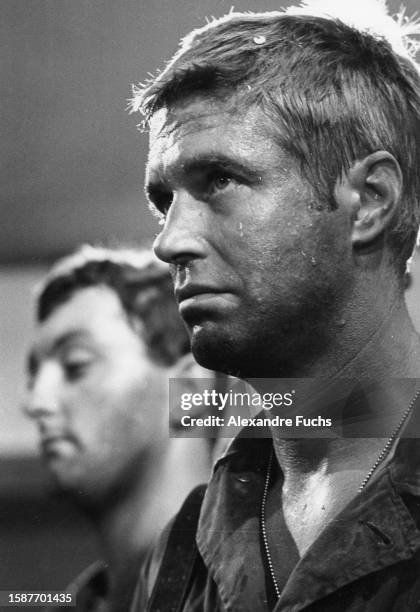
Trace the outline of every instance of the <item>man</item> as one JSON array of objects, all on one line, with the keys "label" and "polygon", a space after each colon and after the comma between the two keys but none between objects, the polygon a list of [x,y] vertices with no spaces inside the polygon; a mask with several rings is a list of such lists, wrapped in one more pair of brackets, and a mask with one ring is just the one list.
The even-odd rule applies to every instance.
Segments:
[{"label": "man", "polygon": [[[197,553],[184,592],[177,595],[179,611],[351,611],[418,610],[420,606],[420,445],[406,436],[418,434],[420,344],[405,307],[403,289],[406,264],[414,246],[419,222],[420,102],[420,74],[414,59],[415,43],[408,35],[420,31],[402,12],[397,21],[387,15],[384,2],[324,2],[315,0],[281,12],[236,14],[214,21],[184,38],[180,50],[157,78],[135,92],[132,108],[144,112],[150,131],[150,148],[145,192],[164,226],[154,245],[158,256],[171,264],[180,312],[191,331],[193,353],[201,364],[252,380],[257,389],[266,390],[267,383],[258,379],[323,378],[333,390],[369,378],[346,399],[343,415],[343,431],[352,424],[347,415],[357,408],[360,417],[389,422],[388,432],[349,438],[340,436],[287,438],[284,427],[272,425],[269,440],[239,437],[217,466],[203,501],[196,537]],[[165,588],[165,564],[170,554],[171,530],[161,570],[165,536],[141,574],[135,608],[155,610]],[[337,416],[316,397],[315,408]]]},{"label": "man", "polygon": [[96,248],[87,246],[56,264],[43,282],[37,301],[37,327],[28,362],[29,385],[26,410],[39,427],[43,460],[57,488],[69,496],[90,518],[97,532],[99,546],[105,565],[94,565],[75,582],[78,610],[126,610],[131,597],[140,561],[146,547],[178,508],[182,500],[192,487],[207,480],[211,464],[209,440],[168,438],[168,378],[177,369],[183,376],[206,375],[203,369],[195,365],[189,351],[189,339],[176,307],[168,268],[147,251]]}]

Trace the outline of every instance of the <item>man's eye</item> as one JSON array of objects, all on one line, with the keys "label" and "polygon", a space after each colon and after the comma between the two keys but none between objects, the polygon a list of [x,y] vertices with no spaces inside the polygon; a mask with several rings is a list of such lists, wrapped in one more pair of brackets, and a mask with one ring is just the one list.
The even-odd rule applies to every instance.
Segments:
[{"label": "man's eye", "polygon": [[31,391],[33,389],[35,381],[35,375],[29,374],[28,374],[26,378],[26,389],[27,391]]},{"label": "man's eye", "polygon": [[76,380],[83,377],[87,372],[90,365],[90,360],[71,360],[63,362],[63,366],[67,380]]},{"label": "man's eye", "polygon": [[159,191],[150,191],[148,195],[152,212],[161,219],[167,214],[172,203],[173,199],[173,194],[170,192]]},{"label": "man's eye", "polygon": [[39,364],[38,361],[35,356],[31,354],[28,359],[27,364],[26,370],[27,376],[27,389],[31,389],[34,383],[35,378],[37,374],[39,368]]},{"label": "man's eye", "polygon": [[212,186],[215,190],[220,191],[224,190],[232,183],[233,179],[232,177],[227,174],[218,173],[211,177],[211,182]]},{"label": "man's eye", "polygon": [[160,195],[157,207],[159,211],[162,215],[166,215],[172,203],[173,199],[173,194],[171,193],[164,193]]}]

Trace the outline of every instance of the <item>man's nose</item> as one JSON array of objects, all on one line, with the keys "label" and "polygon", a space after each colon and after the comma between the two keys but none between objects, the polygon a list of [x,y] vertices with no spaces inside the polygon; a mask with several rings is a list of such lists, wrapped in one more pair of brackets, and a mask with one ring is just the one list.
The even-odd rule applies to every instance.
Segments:
[{"label": "man's nose", "polygon": [[204,203],[196,199],[186,191],[181,191],[176,193],[167,214],[164,226],[154,243],[154,250],[157,256],[163,261],[174,264],[187,263],[192,260],[205,257],[206,253],[205,227],[206,221]]},{"label": "man's nose", "polygon": [[46,364],[39,369],[37,373],[33,376],[28,385],[24,402],[24,412],[31,418],[35,419],[55,414],[60,411],[59,388],[59,384],[60,378],[58,368],[52,364]]}]

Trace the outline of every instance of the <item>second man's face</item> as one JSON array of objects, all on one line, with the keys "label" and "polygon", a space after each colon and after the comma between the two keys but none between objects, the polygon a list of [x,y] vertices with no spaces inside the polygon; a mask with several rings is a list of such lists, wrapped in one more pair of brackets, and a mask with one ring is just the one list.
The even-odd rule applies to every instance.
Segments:
[{"label": "second man's face", "polygon": [[268,364],[278,365],[279,351],[283,353],[285,363],[298,359],[313,337],[314,326],[325,327],[326,334],[332,304],[337,304],[350,283],[352,266],[348,219],[343,211],[318,210],[311,190],[298,171],[298,164],[278,146],[266,119],[259,110],[251,109],[237,116],[219,103],[198,100],[172,110],[159,110],[152,119],[150,149],[145,189],[152,205],[161,217],[162,230],[156,240],[155,249],[158,257],[172,264],[176,294],[181,314],[192,332],[192,349],[198,361],[207,367],[228,371],[244,376],[259,376],[259,367],[266,376]]},{"label": "second man's face", "polygon": [[129,478],[138,478],[139,465],[157,452],[167,436],[167,421],[165,387],[162,383],[162,370],[148,356],[144,342],[132,328],[116,293],[103,285],[79,290],[67,301],[58,307],[37,328],[29,362],[29,382],[27,411],[39,427],[42,454],[47,467],[58,487],[71,493],[82,494],[87,502],[101,499],[127,483]]}]

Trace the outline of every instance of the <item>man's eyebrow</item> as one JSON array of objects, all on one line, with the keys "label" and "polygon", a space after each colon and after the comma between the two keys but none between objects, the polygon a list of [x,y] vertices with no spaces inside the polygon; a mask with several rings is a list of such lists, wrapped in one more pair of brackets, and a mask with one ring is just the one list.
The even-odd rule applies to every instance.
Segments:
[{"label": "man's eyebrow", "polygon": [[39,362],[45,354],[50,355],[60,350],[68,344],[79,340],[88,338],[90,334],[87,330],[81,329],[76,329],[65,333],[54,340],[50,346],[43,350],[35,345],[30,351],[27,357],[26,363],[27,371],[33,374],[36,370]]},{"label": "man's eyebrow", "polygon": [[57,338],[53,343],[52,350],[58,350],[62,348],[67,344],[90,337],[90,333],[86,330],[82,328],[78,329],[75,329],[71,331],[65,333]]},{"label": "man's eyebrow", "polygon": [[[173,167],[169,166],[168,171],[168,176],[186,175],[201,171],[208,169],[224,169],[231,172],[236,172],[247,177],[251,180],[254,178],[258,179],[264,171],[264,168],[246,159],[238,158],[238,156],[228,155],[221,152],[205,152],[183,158],[179,157]],[[149,195],[164,189],[165,179],[162,172],[158,169],[151,167],[145,183],[145,194]]]},{"label": "man's eyebrow", "polygon": [[246,159],[243,159],[237,156],[233,156],[222,153],[207,153],[199,154],[185,160],[179,160],[184,173],[189,173],[195,171],[213,167],[216,168],[224,168],[228,170],[235,171],[252,177],[252,175],[259,176],[261,173],[262,169],[254,163]]}]

